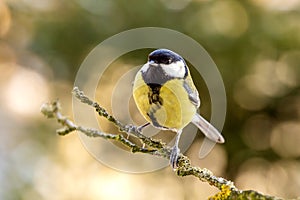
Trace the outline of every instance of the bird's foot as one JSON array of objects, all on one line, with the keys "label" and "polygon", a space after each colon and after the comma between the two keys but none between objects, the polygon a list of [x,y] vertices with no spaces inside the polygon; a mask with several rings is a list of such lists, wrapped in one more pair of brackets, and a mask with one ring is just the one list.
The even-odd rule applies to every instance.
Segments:
[{"label": "bird's foot", "polygon": [[180,151],[179,147],[175,145],[175,147],[174,145],[171,151],[170,158],[170,164],[174,170],[175,169],[177,168],[177,163],[180,152]]},{"label": "bird's foot", "polygon": [[150,125],[149,121],[148,123],[146,123],[142,125],[137,127],[137,131],[141,133],[142,133],[142,130],[149,125]]}]

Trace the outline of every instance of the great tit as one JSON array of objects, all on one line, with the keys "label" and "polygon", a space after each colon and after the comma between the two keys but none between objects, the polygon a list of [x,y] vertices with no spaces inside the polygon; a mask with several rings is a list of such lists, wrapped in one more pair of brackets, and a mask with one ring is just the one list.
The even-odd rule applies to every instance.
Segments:
[{"label": "great tit", "polygon": [[175,144],[172,148],[170,159],[170,164],[173,168],[177,168],[177,162],[180,151],[178,145],[182,129],[191,122],[199,128],[203,132],[206,137],[215,142],[219,143],[223,143],[224,139],[220,132],[215,128],[199,114],[197,112],[200,105],[200,101],[198,92],[194,84],[186,62],[179,54],[167,49],[157,49],[149,54],[147,63],[143,65],[141,69],[136,74],[133,86],[133,98],[142,116],[149,122],[141,127],[141,129],[150,124],[159,129],[166,130],[170,130],[176,132]]}]

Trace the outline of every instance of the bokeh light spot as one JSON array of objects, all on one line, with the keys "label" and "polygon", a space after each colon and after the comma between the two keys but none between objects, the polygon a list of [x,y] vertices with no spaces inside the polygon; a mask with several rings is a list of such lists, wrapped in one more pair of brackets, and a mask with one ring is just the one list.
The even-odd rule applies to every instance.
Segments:
[{"label": "bokeh light spot", "polygon": [[5,102],[9,109],[17,114],[20,114],[28,116],[39,115],[39,108],[42,103],[47,100],[49,95],[49,91],[47,83],[45,79],[39,74],[34,71],[20,67],[9,79],[5,88]]},{"label": "bokeh light spot", "polygon": [[[237,186],[241,189],[252,189],[266,194],[273,195],[280,197],[289,198],[293,198],[299,196],[300,178],[300,170],[299,172],[300,163],[296,161],[286,160],[280,160],[276,162],[272,163],[260,158],[253,158],[243,163],[239,170],[237,178],[235,182]],[[293,184],[290,183],[293,182]]]},{"label": "bokeh light spot", "polygon": [[282,68],[283,63],[279,63],[272,60],[259,60],[253,67],[253,73],[252,80],[248,83],[248,87],[250,87],[252,91],[261,95],[272,97],[281,96],[284,92],[284,86],[279,80],[276,72],[278,68],[278,66]]},{"label": "bokeh light spot", "polygon": [[296,157],[300,156],[300,150],[299,146],[300,142],[300,123],[296,121],[295,122],[291,121],[287,122],[284,122],[276,126],[272,132],[271,139],[271,145],[273,150],[278,154],[283,157]]},{"label": "bokeh light spot", "polygon": [[238,81],[235,87],[234,92],[234,98],[237,103],[242,107],[248,110],[260,110],[267,106],[270,101],[274,98],[283,96],[287,94],[291,89],[297,86],[298,80],[297,72],[294,67],[293,67],[283,60],[277,61],[269,59],[258,59],[251,67],[248,73]]},{"label": "bokeh light spot", "polygon": [[267,161],[263,159],[259,158],[252,158],[243,163],[241,167],[239,169],[238,175],[235,181],[237,187],[241,189],[252,189],[260,192],[267,193],[267,180],[265,175],[267,172],[270,165],[271,164]]},{"label": "bokeh light spot", "polygon": [[242,134],[245,143],[250,147],[255,150],[265,150],[269,148],[270,146],[270,134],[272,130],[272,124],[271,120],[267,115],[259,114],[253,116],[247,120],[245,126],[244,125],[243,136]]},{"label": "bokeh light spot", "polygon": [[161,1],[164,5],[167,8],[171,10],[181,10],[185,8],[191,1],[192,0],[161,0]]},{"label": "bokeh light spot", "polygon": [[101,15],[105,15],[109,14],[109,13],[113,7],[113,1],[101,0],[77,0],[77,1],[80,5],[80,6],[88,11],[93,14]]},{"label": "bokeh light spot", "polygon": [[291,87],[296,87],[300,85],[300,59],[299,61],[300,55],[300,51],[294,50],[293,51],[289,51],[282,55],[280,59],[280,62],[284,63],[287,69],[279,69],[278,73],[279,72],[280,72],[284,74],[283,80],[281,80]]},{"label": "bokeh light spot", "polygon": [[234,89],[234,93],[233,96],[237,104],[243,108],[249,110],[259,110],[263,108],[268,104],[269,100],[270,99],[265,96],[261,95],[261,94],[256,92],[251,89],[251,86],[254,82],[256,77],[254,77],[250,75],[248,75],[239,80],[236,85]]},{"label": "bokeh light spot", "polygon": [[247,30],[248,26],[248,16],[246,11],[242,5],[236,1],[226,0],[228,1],[217,1],[212,7],[210,11],[210,16],[212,24],[211,24],[218,33],[225,36],[232,37],[238,37],[244,33]]},{"label": "bokeh light spot", "polygon": [[261,7],[265,9],[274,10],[282,11],[286,11],[293,10],[299,8],[300,2],[299,0],[290,0],[286,1],[278,0],[251,0],[254,5]]}]

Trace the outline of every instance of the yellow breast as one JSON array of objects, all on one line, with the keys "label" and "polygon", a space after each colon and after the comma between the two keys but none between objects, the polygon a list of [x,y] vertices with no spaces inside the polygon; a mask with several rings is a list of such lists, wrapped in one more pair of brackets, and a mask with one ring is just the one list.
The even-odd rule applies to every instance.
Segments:
[{"label": "yellow breast", "polygon": [[149,93],[151,93],[151,88],[145,84],[142,78],[141,73],[138,73],[135,79],[133,89],[133,96],[137,106],[140,112],[146,120],[155,126],[162,128],[179,129],[183,128],[191,121],[197,110],[196,106],[191,103],[187,93],[183,86],[183,79],[173,79],[168,81],[161,87],[159,92],[159,96],[162,100],[162,104],[156,103],[152,103],[149,100]]}]

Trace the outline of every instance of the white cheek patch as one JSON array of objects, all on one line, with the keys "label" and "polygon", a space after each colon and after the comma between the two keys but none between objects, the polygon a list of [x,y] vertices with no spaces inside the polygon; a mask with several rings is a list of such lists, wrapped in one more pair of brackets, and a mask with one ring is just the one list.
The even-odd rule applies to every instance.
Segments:
[{"label": "white cheek patch", "polygon": [[184,77],[186,73],[185,65],[183,61],[177,61],[177,62],[169,64],[160,64],[162,68],[165,72],[168,75],[172,77],[179,78],[184,78]]}]

